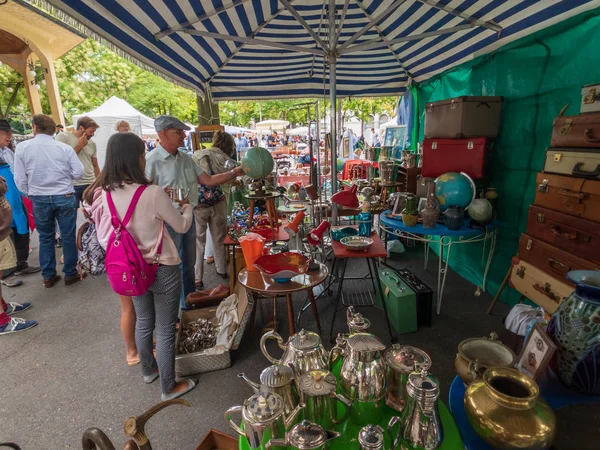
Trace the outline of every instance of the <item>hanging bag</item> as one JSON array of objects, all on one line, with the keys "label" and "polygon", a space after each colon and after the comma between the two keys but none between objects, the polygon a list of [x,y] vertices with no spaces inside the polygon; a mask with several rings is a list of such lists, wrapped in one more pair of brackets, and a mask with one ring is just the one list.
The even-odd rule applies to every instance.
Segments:
[{"label": "hanging bag", "polygon": [[[198,184],[198,207],[208,207],[213,206],[217,203],[224,199],[224,194],[220,186],[216,186],[212,187],[201,184]],[[206,156],[209,168],[209,175],[214,175],[212,168],[210,157]]]},{"label": "hanging bag", "polygon": [[105,192],[111,216],[111,221],[114,231],[109,237],[106,253],[105,266],[108,280],[114,292],[121,295],[132,296],[139,296],[144,294],[155,281],[158,262],[162,249],[162,243],[164,223],[161,228],[159,246],[154,264],[148,264],[144,259],[133,237],[126,228],[140,197],[147,186],[140,186],[134,194],[128,209],[123,220],[119,219],[110,191]]}]

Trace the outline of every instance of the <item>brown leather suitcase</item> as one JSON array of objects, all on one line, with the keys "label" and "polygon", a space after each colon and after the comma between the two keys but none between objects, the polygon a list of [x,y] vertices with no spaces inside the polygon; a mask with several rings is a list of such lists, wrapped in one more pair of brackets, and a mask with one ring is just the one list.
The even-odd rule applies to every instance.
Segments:
[{"label": "brown leather suitcase", "polygon": [[527,227],[527,234],[535,238],[589,261],[600,264],[600,224],[556,211],[534,205],[530,205],[529,209]]},{"label": "brown leather suitcase", "polygon": [[542,173],[540,171],[536,178],[537,190],[534,203],[537,205],[596,222],[600,222],[600,181],[569,177]]},{"label": "brown leather suitcase", "polygon": [[529,234],[522,234],[519,243],[519,248],[518,255],[521,260],[528,262],[548,274],[566,283],[571,284],[565,277],[568,272],[572,270],[595,270],[600,269],[599,265],[581,258],[528,235]]},{"label": "brown leather suitcase", "polygon": [[582,114],[575,116],[562,116],[568,105],[563,108],[553,122],[553,127],[551,143],[551,147],[579,147],[596,148],[600,147],[600,113],[592,113]]},{"label": "brown leather suitcase", "polygon": [[574,289],[568,284],[566,279],[559,279],[549,275],[533,265],[517,257],[513,257],[512,262],[513,266],[509,280],[509,285],[527,298],[541,307],[549,314],[553,314],[556,310],[563,299],[572,293]]}]

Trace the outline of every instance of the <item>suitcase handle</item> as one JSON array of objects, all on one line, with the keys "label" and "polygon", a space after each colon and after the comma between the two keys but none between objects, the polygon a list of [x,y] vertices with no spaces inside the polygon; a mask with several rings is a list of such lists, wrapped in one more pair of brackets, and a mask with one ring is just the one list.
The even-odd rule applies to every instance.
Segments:
[{"label": "suitcase handle", "polygon": [[570,266],[568,266],[555,259],[548,257],[548,264],[550,269],[562,275],[566,275],[571,269]]},{"label": "suitcase handle", "polygon": [[557,226],[552,226],[550,229],[551,233],[555,236],[561,238],[570,240],[574,240],[577,239],[577,233],[575,233],[561,232],[559,227]]},{"label": "suitcase handle", "polygon": [[596,142],[600,142],[600,138],[595,138],[594,135],[593,129],[585,129],[584,134],[585,139],[589,142],[593,142],[592,143]]},{"label": "suitcase handle", "polygon": [[597,165],[595,170],[593,171],[587,171],[581,170],[581,167],[585,164],[582,162],[578,162],[574,167],[572,170],[572,175],[575,176],[585,178],[589,178],[594,179],[599,177],[600,175],[600,164]]},{"label": "suitcase handle", "polygon": [[586,193],[580,193],[571,191],[567,189],[559,189],[558,192],[560,194],[567,197],[571,197],[580,200],[586,199],[587,195]]}]

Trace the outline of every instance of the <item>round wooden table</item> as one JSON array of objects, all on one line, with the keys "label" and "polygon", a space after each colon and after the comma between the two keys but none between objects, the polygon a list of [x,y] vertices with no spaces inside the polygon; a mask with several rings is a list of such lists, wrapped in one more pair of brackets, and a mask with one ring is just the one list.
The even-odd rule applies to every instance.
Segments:
[{"label": "round wooden table", "polygon": [[248,290],[254,295],[255,299],[250,320],[251,330],[254,323],[258,295],[268,296],[274,298],[274,313],[276,318],[276,298],[279,296],[285,296],[287,305],[288,323],[291,335],[295,333],[295,326],[294,313],[292,299],[292,293],[306,291],[310,301],[312,310],[317,326],[319,334],[321,334],[321,327],[313,291],[314,287],[324,282],[328,275],[328,269],[325,264],[319,263],[319,269],[295,276],[288,283],[279,283],[275,281],[270,277],[258,271],[248,271],[246,266],[238,273],[238,281]]}]

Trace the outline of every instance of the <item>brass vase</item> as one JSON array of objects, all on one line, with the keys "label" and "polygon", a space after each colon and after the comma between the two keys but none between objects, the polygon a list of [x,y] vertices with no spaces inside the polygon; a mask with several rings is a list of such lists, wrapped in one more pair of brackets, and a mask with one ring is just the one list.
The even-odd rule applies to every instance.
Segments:
[{"label": "brass vase", "polygon": [[539,396],[539,387],[535,381],[516,369],[493,367],[486,370],[482,379],[475,381],[468,386],[465,393],[464,402],[466,414],[470,423],[479,436],[496,449],[522,449],[535,450],[550,447],[555,436],[556,426],[556,418],[554,413],[547,403]]},{"label": "brass vase", "polygon": [[402,220],[405,226],[409,227],[413,227],[417,225],[418,217],[417,200],[415,196],[411,196],[406,198],[406,202],[405,207],[402,211]]}]

